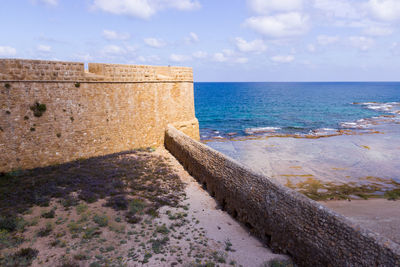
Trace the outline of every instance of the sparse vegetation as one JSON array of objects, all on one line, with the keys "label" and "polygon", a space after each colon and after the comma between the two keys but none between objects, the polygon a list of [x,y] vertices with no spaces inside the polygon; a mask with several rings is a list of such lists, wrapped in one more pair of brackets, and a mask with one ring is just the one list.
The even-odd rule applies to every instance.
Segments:
[{"label": "sparse vegetation", "polygon": [[93,218],[93,220],[98,226],[103,227],[107,226],[108,224],[108,220],[107,216],[103,215],[98,215],[96,214]]},{"label": "sparse vegetation", "polygon": [[54,218],[55,216],[55,209],[51,209],[51,210],[47,212],[43,212],[41,215],[41,217],[46,218]]},{"label": "sparse vegetation", "polygon": [[387,191],[386,191],[384,195],[385,198],[389,200],[396,200],[400,199],[400,189],[395,189]]},{"label": "sparse vegetation", "polygon": [[51,223],[47,223],[45,227],[39,229],[37,233],[37,236],[40,237],[44,237],[50,235],[50,234],[53,230],[53,225]]},{"label": "sparse vegetation", "polygon": [[297,266],[290,261],[288,260],[271,260],[271,261],[263,266],[268,267],[295,267]]},{"label": "sparse vegetation", "polygon": [[[147,263],[158,265],[171,265],[167,262],[173,257],[176,265],[182,265],[186,262],[191,262],[197,266],[215,266],[229,259],[222,251],[214,255],[214,250],[208,247],[208,240],[198,228],[196,219],[189,217],[189,206],[181,203],[184,196],[183,185],[179,177],[174,174],[164,159],[151,153],[152,149],[140,150],[89,159],[81,159],[70,163],[24,171],[18,170],[0,175],[0,266],[22,266],[26,263],[13,264],[19,260],[14,260],[13,256],[20,248],[28,246],[46,246],[46,251],[51,251],[58,256],[47,257],[42,255],[25,261],[29,265],[33,260],[35,265],[62,266],[120,266]],[[186,242],[189,246],[181,248],[181,242]],[[219,249],[224,251],[224,244],[220,243]],[[160,212],[161,206],[168,211]],[[25,235],[30,238],[24,239]]]},{"label": "sparse vegetation", "polygon": [[[400,190],[400,184],[393,180],[385,180],[378,177],[367,176],[363,179],[371,181],[378,181],[382,183],[382,186],[376,183],[364,184],[358,184],[351,182],[344,184],[340,184],[340,185],[329,182],[323,183],[323,182],[312,177],[307,178],[307,180],[296,184],[292,183],[290,179],[287,178],[286,186],[296,190],[310,198],[317,201],[324,200],[335,200],[348,199],[354,196],[364,199],[382,197],[376,194],[376,192],[386,191],[384,198],[395,198],[396,191]],[[394,187],[397,189],[389,190],[385,190],[385,186]]]},{"label": "sparse vegetation", "polygon": [[11,255],[7,255],[6,257],[2,258],[0,256],[0,266],[8,267],[21,266],[30,266],[32,262],[37,256],[39,252],[35,249],[29,248],[23,248]]}]

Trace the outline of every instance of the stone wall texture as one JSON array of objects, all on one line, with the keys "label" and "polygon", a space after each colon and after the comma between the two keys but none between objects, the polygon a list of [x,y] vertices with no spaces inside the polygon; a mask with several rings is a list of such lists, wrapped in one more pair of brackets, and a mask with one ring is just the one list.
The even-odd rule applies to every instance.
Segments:
[{"label": "stone wall texture", "polygon": [[165,146],[199,182],[205,186],[211,195],[215,197],[222,207],[232,215],[247,226],[270,247],[275,251],[288,254],[301,266],[400,266],[400,246],[393,242],[368,230],[364,229],[332,211],[298,193],[275,182],[267,177],[256,173],[230,158],[190,138],[170,125],[166,131]]},{"label": "stone wall texture", "polygon": [[[162,145],[166,126],[172,123],[195,139],[199,139],[198,124],[194,111],[193,76],[191,68],[102,64],[89,64],[89,71],[85,71],[83,63],[60,62],[31,60],[0,59],[0,172],[46,166],[66,162],[77,159],[103,155],[142,147]],[[39,117],[34,115],[36,103],[45,104],[46,110]]]}]

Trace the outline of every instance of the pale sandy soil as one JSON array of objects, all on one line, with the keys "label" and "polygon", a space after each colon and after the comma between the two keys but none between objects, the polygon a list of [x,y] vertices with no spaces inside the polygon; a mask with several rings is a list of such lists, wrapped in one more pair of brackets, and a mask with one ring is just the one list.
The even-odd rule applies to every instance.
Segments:
[{"label": "pale sandy soil", "polygon": [[179,173],[180,176],[187,185],[185,190],[187,197],[183,204],[191,205],[188,214],[200,221],[197,226],[204,229],[209,240],[209,244],[213,244],[217,250],[224,250],[226,242],[229,241],[232,245],[232,251],[227,252],[229,258],[239,265],[246,266],[260,266],[274,259],[283,260],[290,259],[284,255],[275,254],[249,233],[248,229],[236,221],[227,213],[219,209],[216,202],[199,184],[195,179],[188,174],[172,155],[163,149],[159,149],[160,153],[171,160],[170,161]]}]

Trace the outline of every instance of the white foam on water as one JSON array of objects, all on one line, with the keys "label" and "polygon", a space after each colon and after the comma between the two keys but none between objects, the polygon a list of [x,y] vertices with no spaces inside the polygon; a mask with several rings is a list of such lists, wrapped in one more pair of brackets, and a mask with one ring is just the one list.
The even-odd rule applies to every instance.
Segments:
[{"label": "white foam on water", "polygon": [[246,134],[247,133],[248,134],[261,133],[276,132],[276,130],[280,130],[282,128],[278,127],[259,127],[255,128],[248,128],[244,130]]},{"label": "white foam on water", "polygon": [[338,129],[328,128],[320,128],[318,129],[317,129],[310,131],[310,134],[317,136],[321,136],[328,135],[336,134],[338,133]]}]

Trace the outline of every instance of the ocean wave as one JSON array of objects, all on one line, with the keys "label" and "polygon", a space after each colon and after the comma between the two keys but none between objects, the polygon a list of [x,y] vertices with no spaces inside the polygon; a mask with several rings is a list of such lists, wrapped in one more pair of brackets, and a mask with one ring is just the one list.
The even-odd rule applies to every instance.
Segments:
[{"label": "ocean wave", "polygon": [[257,127],[255,128],[248,128],[243,131],[247,134],[266,133],[277,132],[275,131],[282,129],[279,127]]},{"label": "ocean wave", "polygon": [[320,136],[335,135],[337,134],[339,130],[338,129],[330,128],[320,128],[310,131],[310,135]]},{"label": "ocean wave", "polygon": [[400,110],[400,102],[368,102],[358,103],[354,102],[353,104],[364,106],[365,108],[373,110],[378,111],[389,113],[399,114]]},{"label": "ocean wave", "polygon": [[340,125],[341,128],[350,129],[365,129],[369,128],[372,124],[370,123],[366,123],[364,119],[364,121],[357,120],[359,121],[353,122],[341,122]]}]

